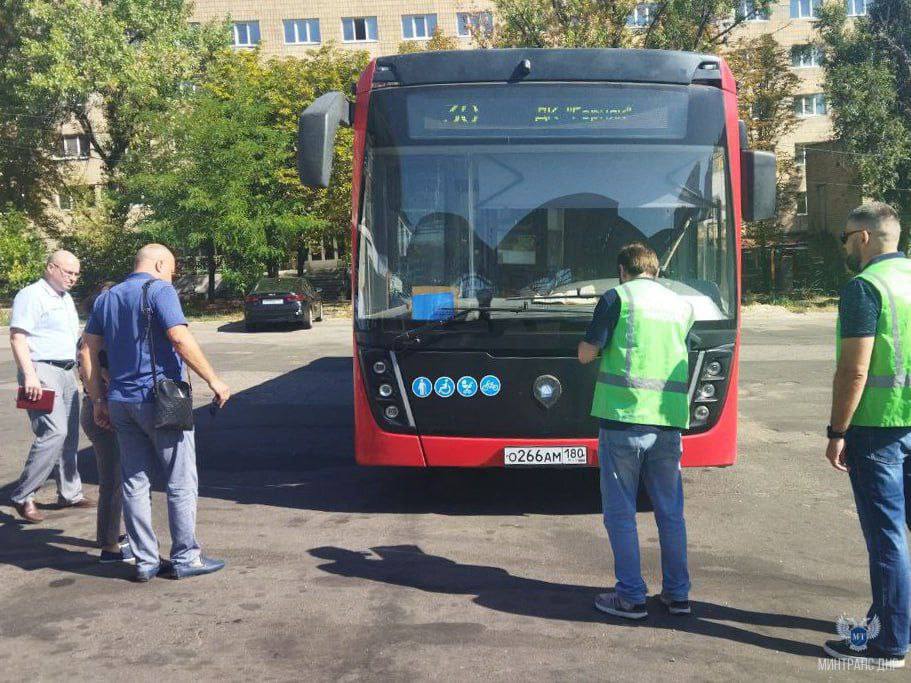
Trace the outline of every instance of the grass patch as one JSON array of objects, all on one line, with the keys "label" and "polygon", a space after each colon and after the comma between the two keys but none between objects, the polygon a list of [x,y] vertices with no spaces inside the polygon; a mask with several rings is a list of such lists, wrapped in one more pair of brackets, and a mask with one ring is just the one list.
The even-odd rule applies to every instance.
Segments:
[{"label": "grass patch", "polygon": [[769,305],[782,307],[789,311],[797,313],[803,313],[821,311],[837,311],[839,298],[836,296],[811,293],[801,294],[796,292],[788,294],[775,293],[765,294],[746,294],[743,302],[744,306],[757,305]]}]

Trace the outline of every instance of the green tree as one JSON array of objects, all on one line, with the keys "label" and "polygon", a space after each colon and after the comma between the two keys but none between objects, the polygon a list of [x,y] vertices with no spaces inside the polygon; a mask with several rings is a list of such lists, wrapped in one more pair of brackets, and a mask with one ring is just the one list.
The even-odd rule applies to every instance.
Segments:
[{"label": "green tree", "polygon": [[841,4],[829,3],[822,8],[818,25],[824,51],[825,88],[836,137],[851,152],[866,196],[891,203],[907,215],[911,210],[911,112],[911,2],[907,0],[878,0],[868,4],[868,16],[849,21]]},{"label": "green tree", "polygon": [[[738,105],[740,119],[745,120],[750,148],[775,152],[778,141],[796,128],[797,119],[793,106],[793,99],[800,80],[790,68],[790,55],[770,34],[740,41],[723,54],[738,82]],[[792,154],[777,154],[777,215],[774,219],[750,223],[745,226],[746,235],[762,246],[778,241],[785,229],[788,218],[792,215],[800,182],[800,176]]]},{"label": "green tree", "polygon": [[[625,0],[606,2],[602,0],[494,0],[496,21],[492,31],[480,25],[473,30],[474,38],[483,47],[598,47],[672,49],[711,52],[717,52],[730,36],[733,29],[749,17],[738,14],[739,0],[664,0],[648,3]],[[756,0],[754,12],[762,11],[771,5],[771,0]]]},{"label": "green tree", "polygon": [[25,213],[7,204],[6,208],[0,208],[0,295],[7,297],[12,295],[19,289],[40,276],[46,256],[46,249],[43,241],[35,231]]},{"label": "green tree", "polygon": [[399,44],[398,51],[399,54],[405,54],[426,51],[451,50],[459,49],[459,40],[451,36],[447,36],[437,27],[430,39],[425,41],[413,40],[407,40]]},{"label": "green tree", "polygon": [[[90,140],[91,149],[100,157],[108,183],[117,186],[121,163],[132,146],[148,138],[150,122],[186,94],[188,84],[199,77],[216,49],[227,45],[229,35],[225,24],[192,25],[188,21],[192,5],[184,0],[104,0],[98,3],[81,0],[15,0],[21,7],[12,29],[23,36],[12,60],[4,65],[4,72],[24,74],[23,95],[31,102],[52,104],[51,113],[74,117]],[[124,218],[128,207],[121,205],[118,211]]]},{"label": "green tree", "polygon": [[345,235],[350,209],[351,143],[349,130],[340,135],[333,187],[327,192],[302,188],[295,171],[295,135],[298,113],[319,94],[332,89],[348,90],[367,60],[366,54],[344,52],[328,46],[303,59],[261,61],[255,52],[220,52],[183,107],[161,115],[150,139],[126,163],[128,197],[145,208],[139,225],[163,241],[205,256],[209,273],[209,297],[214,297],[215,270],[218,264],[232,289],[243,290],[264,271],[274,276],[293,249],[331,234]]}]

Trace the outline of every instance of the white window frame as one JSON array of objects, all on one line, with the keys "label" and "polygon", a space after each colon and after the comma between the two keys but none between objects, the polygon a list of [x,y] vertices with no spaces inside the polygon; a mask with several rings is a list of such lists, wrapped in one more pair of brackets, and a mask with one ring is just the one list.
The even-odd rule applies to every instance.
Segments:
[{"label": "white window frame", "polygon": [[[472,38],[472,27],[478,27],[483,30],[491,31],[493,27],[493,16],[491,11],[477,11],[475,12],[456,12],[456,29],[457,37],[462,38]],[[462,28],[463,24],[467,29],[467,32],[463,33]]]},{"label": "white window frame", "polygon": [[809,14],[805,15],[803,13],[802,2],[805,0],[796,0],[796,4],[798,11],[797,16],[791,15],[792,19],[817,20],[816,9],[822,4],[822,0],[806,0],[809,4]]},{"label": "white window frame", "polygon": [[[75,199],[72,193],[67,192],[65,193],[56,193],[56,205],[59,210],[65,212],[72,212],[75,208]],[[64,206],[64,198],[68,199],[68,206]]]},{"label": "white window frame", "polygon": [[652,13],[656,7],[655,3],[649,3],[638,3],[630,14],[626,21],[626,25],[631,28],[647,28],[652,20]]},{"label": "white window frame", "polygon": [[807,148],[805,144],[801,143],[797,143],[795,146],[794,163],[799,168],[805,168],[806,164],[807,154]]},{"label": "white window frame", "polygon": [[[846,0],[846,9],[848,17],[853,17],[866,16],[868,12],[868,8],[869,0]],[[863,11],[859,13],[855,12],[858,3],[863,4]]]},{"label": "white window frame", "polygon": [[[261,33],[259,29],[259,20],[250,20],[246,21],[237,21],[232,24],[233,47],[254,47],[258,45],[261,39]],[[259,40],[252,42],[251,35],[251,26],[256,26]],[[242,25],[246,30],[246,42],[240,42],[240,32],[239,30]]]},{"label": "white window frame", "polygon": [[735,10],[735,18],[742,18],[746,23],[759,22],[768,22],[771,18],[771,8],[760,12],[756,12],[756,3],[752,0],[739,0],[738,6]]},{"label": "white window frame", "polygon": [[[378,25],[376,16],[353,16],[349,17],[342,17],[342,43],[363,43],[378,42]],[[356,21],[364,21],[364,39],[358,39],[356,36],[357,32],[356,27]],[[352,35],[355,37],[351,39],[345,39],[345,22],[352,22]],[[374,29],[374,34],[371,38],[370,33],[371,21],[372,19],[372,25]]]},{"label": "white window frame", "polygon": [[[318,18],[299,18],[295,19],[283,19],[283,32],[284,44],[289,45],[316,45],[321,43],[320,21]],[[288,42],[287,30],[289,21],[293,29],[293,33],[294,41]],[[315,39],[313,38],[314,26],[319,37]],[[301,37],[301,28],[304,28],[305,35]]]},{"label": "white window frame", "polygon": [[[806,94],[795,96],[795,112],[798,118],[810,118],[820,116],[825,116],[828,112],[827,104],[823,93]],[[800,110],[796,109],[799,102]]]},{"label": "white window frame", "polygon": [[[438,26],[438,19],[436,13],[425,13],[421,14],[408,14],[402,15],[402,39],[419,41],[431,39]],[[418,21],[423,22],[423,29],[426,35],[422,36],[417,36]],[[406,32],[406,23],[410,23],[411,27],[412,36],[408,36]]]},{"label": "white window frame", "polygon": [[[61,155],[57,158],[71,160],[82,160],[90,158],[91,154],[91,145],[87,135],[81,133],[79,134],[70,134],[62,136],[61,145]],[[67,140],[73,140],[74,138],[77,142],[77,151],[75,155],[68,153],[66,144]]]},{"label": "white window frame", "polygon": [[[791,62],[792,68],[798,69],[811,68],[816,68],[820,66],[821,62],[820,58],[821,54],[820,49],[816,46],[812,44],[802,44],[792,46],[791,57]],[[802,55],[801,59],[795,63],[795,52],[794,48],[806,48],[800,51]],[[810,55],[810,63],[806,63],[802,56]]]}]

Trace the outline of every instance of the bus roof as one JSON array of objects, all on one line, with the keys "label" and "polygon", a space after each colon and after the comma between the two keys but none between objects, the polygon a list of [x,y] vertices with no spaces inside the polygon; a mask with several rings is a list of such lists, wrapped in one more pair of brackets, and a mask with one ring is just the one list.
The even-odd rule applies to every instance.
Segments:
[{"label": "bus roof", "polygon": [[456,83],[569,81],[626,82],[687,85],[694,84],[722,86],[722,60],[719,56],[677,51],[634,49],[572,49],[517,48],[469,50],[430,51],[377,58],[373,84],[381,86],[401,85],[405,86]]}]

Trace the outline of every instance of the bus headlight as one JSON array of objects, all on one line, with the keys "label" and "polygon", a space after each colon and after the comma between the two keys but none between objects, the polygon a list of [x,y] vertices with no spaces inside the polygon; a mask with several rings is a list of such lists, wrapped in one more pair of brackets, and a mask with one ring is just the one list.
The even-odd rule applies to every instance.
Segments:
[{"label": "bus headlight", "polygon": [[379,395],[383,398],[389,398],[393,393],[393,387],[389,384],[381,384],[378,389]]},{"label": "bus headlight", "polygon": [[387,419],[394,420],[398,418],[399,414],[399,408],[394,405],[388,405],[384,410],[384,414]]},{"label": "bus headlight", "polygon": [[699,394],[700,399],[710,399],[714,397],[716,392],[716,389],[714,385],[709,383],[706,383],[700,387]]},{"label": "bus headlight", "polygon": [[721,375],[723,368],[722,364],[718,361],[712,361],[707,363],[705,369],[705,375],[708,377],[718,377]]},{"label": "bus headlight", "polygon": [[373,365],[373,371],[377,374],[384,374],[387,370],[387,366],[385,361],[379,360],[381,361],[376,361]]},{"label": "bus headlight", "polygon": [[696,420],[700,422],[703,422],[707,420],[709,416],[709,410],[707,406],[702,405],[695,408],[693,415]]}]

